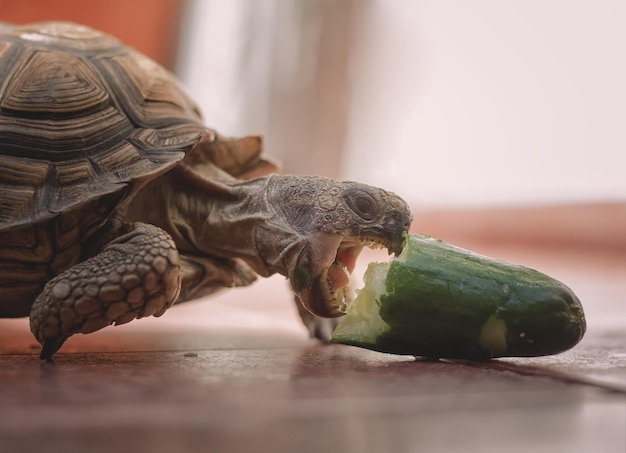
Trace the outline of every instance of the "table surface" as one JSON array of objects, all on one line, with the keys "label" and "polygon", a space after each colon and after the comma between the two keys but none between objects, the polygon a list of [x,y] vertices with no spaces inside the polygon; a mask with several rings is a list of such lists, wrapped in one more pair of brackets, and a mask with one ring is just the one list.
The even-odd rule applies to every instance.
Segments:
[{"label": "table surface", "polygon": [[[286,281],[281,276],[263,280],[248,288],[226,291],[211,298],[174,307],[164,317],[146,319],[71,338],[52,362],[41,362],[26,319],[0,321],[0,452],[35,451],[57,452],[131,450],[158,452],[204,451],[313,452],[328,450],[347,452],[496,452],[625,452],[626,446],[626,258],[623,254],[595,253],[588,250],[530,249],[475,244],[474,250],[535,268],[566,282],[579,296],[587,314],[588,332],[579,346],[563,354],[541,358],[496,360],[489,362],[429,361],[384,354],[338,345],[321,345],[308,338],[297,317]],[[367,260],[387,258],[368,251],[355,274],[360,275]]]}]

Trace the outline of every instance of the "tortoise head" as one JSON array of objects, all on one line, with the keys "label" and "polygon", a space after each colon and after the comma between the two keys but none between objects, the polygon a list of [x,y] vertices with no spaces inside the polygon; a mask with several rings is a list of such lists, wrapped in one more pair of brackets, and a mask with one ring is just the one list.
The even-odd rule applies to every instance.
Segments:
[{"label": "tortoise head", "polygon": [[[363,247],[384,247],[391,253],[398,254],[401,250],[405,235],[408,231],[412,218],[411,212],[405,201],[395,194],[382,189],[355,182],[343,182],[332,179],[312,176],[273,176],[267,188],[268,201],[278,215],[273,222],[275,226],[288,233],[289,240],[275,242],[280,249],[266,254],[280,257],[284,267],[279,272],[287,276],[294,291],[305,308],[316,316],[335,317],[343,315],[346,309],[350,274]],[[257,243],[269,243],[262,240]]]},{"label": "tortoise head", "polygon": [[[286,276],[304,308],[319,317],[341,317],[346,307],[350,274],[363,247],[385,247],[392,253],[399,253],[412,218],[408,205],[398,196],[385,190],[354,182],[347,182],[316,176],[268,175],[246,180],[237,178],[215,165],[214,151],[206,158],[194,157],[194,152],[190,153],[176,169],[149,184],[136,197],[127,214],[130,221],[139,220],[160,226],[172,235],[181,253],[215,260],[219,268],[244,261],[259,275],[268,276],[277,273]],[[199,293],[195,289],[185,288],[186,293]],[[216,279],[207,278],[208,284]]]}]

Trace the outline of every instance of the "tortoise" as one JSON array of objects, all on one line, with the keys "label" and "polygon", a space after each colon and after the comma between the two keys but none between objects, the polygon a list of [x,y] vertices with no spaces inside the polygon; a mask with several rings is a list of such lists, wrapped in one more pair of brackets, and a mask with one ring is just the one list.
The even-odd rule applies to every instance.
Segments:
[{"label": "tortoise", "polygon": [[44,22],[22,25],[0,24],[0,273],[0,317],[30,317],[30,329],[42,346],[40,357],[48,360],[74,333],[87,333],[147,316],[161,316],[173,304],[195,299],[223,288],[248,285],[258,277],[278,273],[287,277],[299,304],[301,316],[313,336],[324,338],[329,334],[324,320],[344,314],[349,277],[362,246],[387,248],[390,254],[399,252],[413,216],[408,206],[397,194],[364,184],[318,176],[279,175],[277,165],[263,154],[260,136],[228,138],[203,125],[200,110],[169,71],[111,36],[82,25],[64,22]]}]

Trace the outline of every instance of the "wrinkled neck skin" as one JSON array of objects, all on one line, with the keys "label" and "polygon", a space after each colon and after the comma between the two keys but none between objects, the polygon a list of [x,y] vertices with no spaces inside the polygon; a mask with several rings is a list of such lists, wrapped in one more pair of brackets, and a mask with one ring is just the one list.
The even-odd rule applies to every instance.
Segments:
[{"label": "wrinkled neck skin", "polygon": [[246,181],[238,180],[214,168],[202,174],[188,166],[181,166],[153,181],[140,191],[130,207],[128,214],[129,219],[135,221],[139,220],[160,226],[170,233],[182,253],[223,258],[242,258],[260,275],[267,276],[277,273],[285,275],[294,258],[300,253],[306,242],[305,237],[298,234],[281,219],[281,213],[275,210],[268,196],[274,175]]},{"label": "wrinkled neck skin", "polygon": [[177,220],[176,229],[192,248],[210,256],[229,258],[237,257],[243,259],[259,274],[266,277],[276,273],[288,276],[288,269],[292,266],[298,255],[306,245],[306,238],[295,231],[282,217],[281,213],[275,209],[277,203],[270,200],[272,181],[277,176],[267,176],[247,181],[231,180],[227,182],[221,180],[218,192],[211,187],[211,194],[206,192],[207,187],[201,187],[199,192],[177,193],[180,201],[172,204],[177,211]]},{"label": "wrinkled neck skin", "polygon": [[239,180],[210,165],[188,165],[184,163],[151,182],[137,194],[128,211],[129,220],[147,222],[162,227],[172,235],[181,253],[219,258],[241,258],[262,277],[278,273],[287,277],[306,309],[319,316],[340,316],[345,306],[347,278],[363,245],[386,247],[390,252],[399,253],[412,218],[410,210],[405,202],[395,194],[367,185],[313,176],[271,175],[249,180]]}]

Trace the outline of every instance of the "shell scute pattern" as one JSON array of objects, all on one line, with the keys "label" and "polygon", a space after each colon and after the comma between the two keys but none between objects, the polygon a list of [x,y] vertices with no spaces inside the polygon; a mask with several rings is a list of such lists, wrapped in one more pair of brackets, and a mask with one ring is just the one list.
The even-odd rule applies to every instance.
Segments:
[{"label": "shell scute pattern", "polygon": [[115,191],[124,190],[124,186],[138,180],[145,181],[168,169],[182,158],[187,150],[197,143],[204,131],[197,108],[177,84],[169,73],[148,59],[123,46],[115,39],[85,27],[55,23],[0,28],[0,82],[0,189],[4,195],[0,203],[0,231],[29,223],[44,222],[49,218],[72,209],[79,209],[90,200]]},{"label": "shell scute pattern", "polygon": [[100,244],[110,218],[141,186],[178,163],[208,131],[203,124],[195,103],[187,96],[170,73],[110,36],[76,24],[42,23],[16,27],[0,23],[0,194],[0,316],[24,316],[45,282],[62,271],[85,259]]},{"label": "shell scute pattern", "polygon": [[[148,128],[189,122],[189,118],[195,115],[199,117],[198,107],[186,96],[181,96],[182,91],[177,82],[168,72],[151,60],[144,56],[136,53],[129,53],[101,59],[97,62],[103,73],[108,74],[108,79],[128,88],[118,94],[122,97],[121,105],[135,124]],[[150,78],[146,79],[145,74],[151,74]],[[180,114],[185,111],[185,115]]]},{"label": "shell scute pattern", "polygon": [[15,65],[8,76],[10,81],[2,99],[1,107],[13,115],[58,118],[73,117],[90,112],[98,112],[110,104],[110,97],[89,64],[83,58],[58,51],[31,48],[24,50],[20,59],[24,63]]}]

